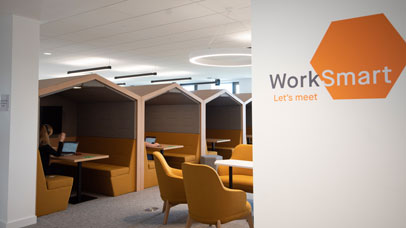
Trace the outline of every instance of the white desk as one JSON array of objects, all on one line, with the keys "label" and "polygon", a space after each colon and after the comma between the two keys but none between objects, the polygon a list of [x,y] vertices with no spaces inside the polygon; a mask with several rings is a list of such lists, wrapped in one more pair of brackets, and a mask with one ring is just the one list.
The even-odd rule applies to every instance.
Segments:
[{"label": "white desk", "polygon": [[232,175],[233,169],[233,167],[253,169],[253,163],[252,161],[238,160],[228,159],[230,160],[219,160],[215,161],[215,165],[218,165],[229,166],[229,188],[232,188],[232,180],[233,173]]},{"label": "white desk", "polygon": [[211,150],[214,151],[215,151],[215,144],[218,143],[230,142],[232,140],[230,139],[223,139],[211,138],[207,138],[206,141],[207,143],[211,143],[212,147]]}]

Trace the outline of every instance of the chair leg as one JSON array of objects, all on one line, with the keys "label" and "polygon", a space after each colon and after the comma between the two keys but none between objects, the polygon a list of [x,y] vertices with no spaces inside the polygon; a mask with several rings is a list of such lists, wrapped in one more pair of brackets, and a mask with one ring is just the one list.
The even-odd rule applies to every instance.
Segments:
[{"label": "chair leg", "polygon": [[164,201],[163,208],[162,209],[162,213],[164,213],[166,208],[167,201]]},{"label": "chair leg", "polygon": [[193,221],[193,220],[190,216],[189,214],[188,216],[186,226],[186,228],[191,228]]},{"label": "chair leg", "polygon": [[217,220],[216,228],[221,228],[221,221],[219,220]]},{"label": "chair leg", "polygon": [[253,225],[253,220],[251,215],[248,215],[247,217],[247,221],[249,225],[250,228],[251,228],[255,227]]},{"label": "chair leg", "polygon": [[166,201],[165,206],[165,212],[163,224],[166,225],[167,223],[168,218],[171,205],[170,205],[169,201]]}]

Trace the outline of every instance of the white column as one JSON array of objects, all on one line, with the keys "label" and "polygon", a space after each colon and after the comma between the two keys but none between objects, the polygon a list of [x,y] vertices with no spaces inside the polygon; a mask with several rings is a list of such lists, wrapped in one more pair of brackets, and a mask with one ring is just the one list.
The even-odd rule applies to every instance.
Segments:
[{"label": "white column", "polygon": [[[252,5],[253,97],[255,104],[253,112],[253,128],[255,137],[254,156],[255,227],[297,228],[397,228],[406,227],[406,79],[405,56],[399,53],[405,53],[406,21],[406,2],[397,0],[340,0],[292,0],[255,0]],[[309,81],[309,71],[316,75],[311,61],[327,34],[335,34],[328,37],[329,46],[322,46],[324,57],[316,61],[324,67],[323,72],[332,67],[337,72],[355,72],[358,81],[358,72],[365,70],[381,70],[386,66],[394,71],[389,73],[393,86],[386,97],[373,97],[381,90],[373,85],[341,85],[340,91],[353,99],[334,99],[330,93],[336,92],[321,84],[321,77],[317,79],[319,86]],[[286,77],[292,77],[284,87],[275,83],[276,75],[283,77],[286,72]],[[365,16],[384,14],[387,20],[369,19]],[[303,101],[300,97],[318,94],[317,99]],[[366,88],[371,95],[364,99],[354,99],[360,94],[367,95]],[[379,84],[387,83],[382,72]],[[349,93],[345,88],[353,88],[357,93]],[[304,84],[299,84],[303,77]],[[295,88],[296,78],[299,83]],[[354,57],[360,55],[365,58]]]},{"label": "white column", "polygon": [[0,19],[0,94],[3,99],[3,107],[0,107],[0,227],[20,227],[36,223],[35,209],[36,187],[36,173],[38,114],[38,86],[39,22],[18,16],[1,14]]},{"label": "white column", "polygon": [[239,93],[251,93],[252,91],[252,79],[250,78],[243,78],[245,79],[241,79],[237,80],[239,81],[240,90]]}]

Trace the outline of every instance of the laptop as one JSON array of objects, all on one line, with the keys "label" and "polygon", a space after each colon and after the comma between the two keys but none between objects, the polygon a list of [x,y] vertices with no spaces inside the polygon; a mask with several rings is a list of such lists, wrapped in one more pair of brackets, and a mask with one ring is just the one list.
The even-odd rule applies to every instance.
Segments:
[{"label": "laptop", "polygon": [[76,153],[78,146],[79,143],[77,142],[64,142],[62,150],[62,155],[71,155],[76,154]]},{"label": "laptop", "polygon": [[155,144],[156,141],[156,137],[148,136],[146,136],[145,141],[152,144]]}]

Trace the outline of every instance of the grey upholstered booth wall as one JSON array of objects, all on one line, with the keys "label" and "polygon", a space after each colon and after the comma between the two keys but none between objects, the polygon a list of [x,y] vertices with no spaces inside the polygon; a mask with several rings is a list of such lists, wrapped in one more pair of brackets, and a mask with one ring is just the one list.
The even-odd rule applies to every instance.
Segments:
[{"label": "grey upholstered booth wall", "polygon": [[215,129],[234,130],[238,130],[242,129],[242,107],[239,105],[217,106],[206,105],[206,129]]},{"label": "grey upholstered booth wall", "polygon": [[136,103],[131,101],[122,101],[120,102],[108,102],[86,103],[82,103],[78,104],[78,136],[102,137],[121,138],[136,138]]},{"label": "grey upholstered booth wall", "polygon": [[252,102],[251,102],[247,104],[246,107],[246,124],[247,128],[252,128]]},{"label": "grey upholstered booth wall", "polygon": [[66,133],[67,137],[73,137],[77,136],[77,105],[76,103],[57,94],[53,95],[51,95],[46,97],[40,98],[40,105],[41,107],[46,106],[62,106],[62,131]]},{"label": "grey upholstered booth wall", "polygon": [[191,133],[200,134],[200,104],[189,104],[187,105],[146,105],[145,118],[145,131],[150,132],[161,132],[184,133]]}]

